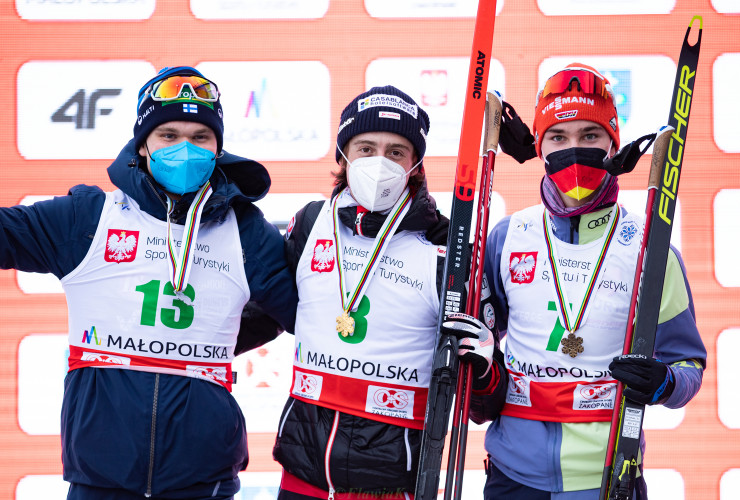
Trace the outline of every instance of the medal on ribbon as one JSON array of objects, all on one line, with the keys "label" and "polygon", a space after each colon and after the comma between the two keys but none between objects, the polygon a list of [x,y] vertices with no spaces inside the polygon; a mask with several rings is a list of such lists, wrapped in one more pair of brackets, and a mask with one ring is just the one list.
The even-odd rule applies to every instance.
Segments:
[{"label": "medal on ribbon", "polygon": [[336,319],[336,326],[337,332],[341,334],[344,338],[354,333],[355,320],[351,317],[347,311],[343,311]]},{"label": "medal on ribbon", "polygon": [[191,268],[190,262],[193,258],[193,252],[198,233],[201,216],[205,205],[214,190],[208,180],[197,192],[193,201],[187,213],[180,252],[174,248],[174,238],[172,232],[170,216],[174,208],[174,204],[171,199],[167,197],[168,212],[167,217],[167,245],[172,285],[177,296],[181,299],[186,296],[182,293],[187,285]]},{"label": "medal on ribbon", "polygon": [[587,315],[589,302],[592,296],[606,257],[607,251],[615,233],[619,216],[619,208],[616,204],[610,213],[610,224],[601,239],[601,247],[596,264],[589,280],[588,285],[575,318],[571,318],[567,306],[569,302],[557,268],[558,259],[555,238],[552,234],[551,225],[546,209],[543,214],[544,234],[555,290],[557,311],[559,315],[561,323],[569,333],[568,337],[561,340],[562,347],[561,351],[574,358],[580,353],[584,352],[583,338],[575,335],[575,331],[580,327]]},{"label": "medal on ribbon", "polygon": [[567,338],[561,340],[562,347],[561,351],[566,354],[573,358],[584,351],[583,345],[583,338],[577,336],[573,333],[569,333]]},{"label": "medal on ribbon", "polygon": [[353,293],[347,292],[346,277],[342,261],[342,248],[340,230],[342,224],[339,220],[337,202],[342,195],[349,195],[348,189],[337,195],[332,202],[333,224],[337,268],[339,276],[339,287],[343,312],[336,319],[336,330],[343,338],[354,334],[355,322],[350,313],[356,311],[359,304],[364,295],[374,273],[392,238],[410,207],[412,199],[408,187],[407,187],[386,218],[373,243],[374,248],[371,253]]}]

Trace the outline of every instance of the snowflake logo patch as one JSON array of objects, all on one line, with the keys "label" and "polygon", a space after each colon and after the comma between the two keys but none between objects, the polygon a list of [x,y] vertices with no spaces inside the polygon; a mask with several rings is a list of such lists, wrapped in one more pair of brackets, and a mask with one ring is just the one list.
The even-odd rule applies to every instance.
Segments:
[{"label": "snowflake logo patch", "polygon": [[626,246],[630,245],[635,236],[639,233],[639,229],[636,223],[631,221],[622,223],[618,233],[617,240],[622,244]]}]

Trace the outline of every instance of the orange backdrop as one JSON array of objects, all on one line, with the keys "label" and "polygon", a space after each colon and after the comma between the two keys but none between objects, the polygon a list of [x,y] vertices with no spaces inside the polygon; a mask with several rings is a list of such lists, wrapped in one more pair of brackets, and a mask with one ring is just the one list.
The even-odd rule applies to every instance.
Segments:
[{"label": "orange backdrop", "polygon": [[[473,17],[380,19],[371,17],[361,0],[332,0],[322,18],[301,20],[204,20],[195,18],[187,1],[158,1],[150,17],[139,21],[34,21],[21,18],[13,2],[0,2],[0,87],[3,91],[4,113],[0,128],[0,206],[14,205],[30,194],[65,194],[68,187],[82,182],[112,188],[105,170],[110,160],[60,159],[28,160],[19,153],[16,123],[19,111],[16,86],[19,68],[29,61],[80,60],[144,60],[159,68],[170,64],[196,65],[205,61],[279,61],[320,60],[330,72],[330,130],[336,132],[340,111],[351,98],[366,88],[366,68],[375,59],[389,57],[469,57]],[[506,100],[516,105],[525,122],[531,123],[538,80],[537,68],[545,57],[575,54],[664,55],[676,61],[687,25],[694,15],[703,15],[704,32],[681,183],[683,254],[692,286],[699,326],[708,351],[708,366],[700,393],[688,406],[683,420],[675,430],[647,430],[648,447],[647,468],[675,469],[682,475],[686,500],[719,498],[721,474],[740,465],[740,428],[728,428],[718,417],[717,337],[726,329],[740,327],[740,288],[721,286],[715,277],[714,198],[720,189],[740,189],[740,154],[721,150],[714,140],[713,64],[725,52],[740,52],[740,16],[717,12],[710,0],[678,0],[668,14],[545,16],[535,0],[506,0],[496,21],[493,55],[505,68]],[[66,332],[66,302],[62,294],[28,294],[21,291],[14,271],[0,271],[0,415],[0,498],[13,498],[20,478],[30,474],[61,474],[59,435],[29,435],[20,428],[18,417],[18,347],[29,333]],[[272,193],[307,192],[329,194],[334,151],[330,146],[326,155],[315,161],[264,161],[273,178]],[[533,162],[522,167],[502,154],[497,158],[494,185],[510,213],[539,201],[537,187],[543,171]],[[431,191],[451,191],[456,158],[442,155],[425,161]],[[270,456],[273,433],[250,433],[251,471],[278,471]],[[646,184],[650,155],[645,156],[634,173],[619,179],[622,189],[641,190]],[[481,468],[482,430],[470,434],[467,463],[472,470]],[[130,136],[120,138],[121,146]]]}]

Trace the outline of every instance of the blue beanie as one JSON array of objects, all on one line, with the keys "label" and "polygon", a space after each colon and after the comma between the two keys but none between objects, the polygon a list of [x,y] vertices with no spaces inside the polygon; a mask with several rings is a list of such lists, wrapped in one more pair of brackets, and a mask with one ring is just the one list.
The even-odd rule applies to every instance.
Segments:
[{"label": "blue beanie", "polygon": [[391,85],[382,87],[375,87],[359,95],[348,104],[341,114],[337,138],[338,149],[335,154],[336,162],[340,162],[341,156],[339,149],[343,150],[346,145],[354,136],[368,132],[390,132],[398,134],[406,138],[413,144],[420,161],[424,158],[426,147],[426,137],[430,126],[428,114],[417,105],[411,97]]},{"label": "blue beanie", "polygon": [[189,76],[193,75],[205,78],[200,72],[191,67],[179,66],[180,67],[164,68],[141,88],[138,95],[137,119],[133,129],[136,150],[146,141],[149,134],[158,126],[169,121],[188,121],[201,123],[211,128],[215,132],[219,153],[222,149],[224,128],[222,109],[220,99],[214,102],[209,102],[185,97],[169,101],[154,101],[148,91],[154,83],[172,76]]}]

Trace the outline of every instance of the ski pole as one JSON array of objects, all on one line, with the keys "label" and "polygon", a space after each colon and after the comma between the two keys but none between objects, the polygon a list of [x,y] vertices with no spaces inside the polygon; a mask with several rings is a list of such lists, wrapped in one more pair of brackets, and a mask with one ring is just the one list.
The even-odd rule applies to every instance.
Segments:
[{"label": "ski pole", "polygon": [[[471,257],[471,264],[468,293],[466,303],[466,313],[477,318],[480,311],[480,301],[488,226],[493,180],[493,172],[499,136],[502,105],[500,94],[488,92],[485,111],[486,121],[484,137],[484,149],[479,197],[478,201],[476,229]],[[472,369],[469,363],[463,362],[460,366],[452,426],[445,493],[445,500],[450,499],[450,492],[454,491],[453,498],[457,500],[461,499],[471,395],[472,391]],[[454,490],[449,487],[454,484]]]},{"label": "ski pole", "polygon": [[[673,128],[666,128],[656,139],[654,144],[649,177],[646,215],[642,241],[639,249],[625,337],[623,354],[628,354],[631,349],[634,327],[634,322],[642,279],[645,252],[648,242],[653,213],[650,209],[654,204],[655,198],[658,188],[660,175],[667,144]],[[624,385],[619,381],[616,388],[615,407],[612,417],[606,457],[605,470],[602,476],[602,481],[600,499],[609,499],[609,489],[612,482],[612,469],[614,465],[614,456],[608,452],[615,449],[621,413],[620,409]],[[620,477],[625,472],[629,474],[630,463],[623,463],[620,470],[614,469],[615,473]]]},{"label": "ski pole", "polygon": [[450,216],[450,224],[440,300],[441,304],[437,327],[436,351],[432,363],[432,371],[428,392],[415,493],[415,500],[436,500],[439,489],[439,480],[449,420],[458,375],[457,340],[442,332],[442,324],[450,313],[461,312],[466,297],[465,282],[469,279],[467,274],[470,255],[469,242],[476,181],[485,108],[485,95],[488,83],[496,8],[496,0],[479,0],[473,36],[468,72],[461,131]]},{"label": "ski pole", "polygon": [[[679,56],[667,128],[662,130],[655,143],[650,171],[644,230],[637,265],[623,352],[643,355],[652,357],[660,307],[678,189],[686,142],[690,111],[700,50],[703,22],[701,16],[694,16],[689,24]],[[622,384],[618,383],[599,499],[618,500],[631,500],[637,468],[645,406],[624,398]],[[697,41],[691,46],[689,37],[695,21],[699,22]]]}]

